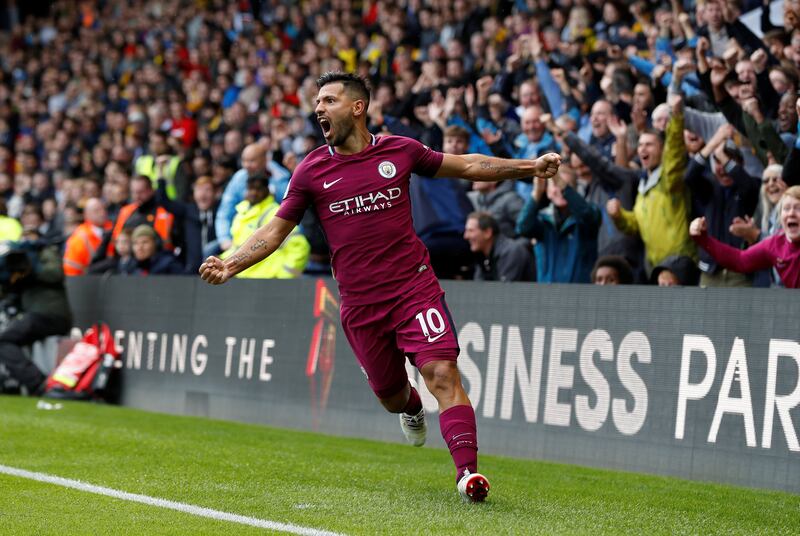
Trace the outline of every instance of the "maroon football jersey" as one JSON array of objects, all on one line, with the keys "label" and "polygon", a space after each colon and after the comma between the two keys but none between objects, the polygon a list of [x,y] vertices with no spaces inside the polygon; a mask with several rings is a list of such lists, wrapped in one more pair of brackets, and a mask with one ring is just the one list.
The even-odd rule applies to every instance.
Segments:
[{"label": "maroon football jersey", "polygon": [[434,279],[427,250],[414,231],[409,194],[409,180],[412,173],[432,177],[441,167],[443,155],[410,138],[395,136],[372,137],[370,144],[358,154],[340,155],[326,145],[311,151],[295,170],[277,215],[284,219],[299,222],[308,206],[314,205],[331,249],[333,271],[343,302],[352,305],[376,303],[394,298]]}]

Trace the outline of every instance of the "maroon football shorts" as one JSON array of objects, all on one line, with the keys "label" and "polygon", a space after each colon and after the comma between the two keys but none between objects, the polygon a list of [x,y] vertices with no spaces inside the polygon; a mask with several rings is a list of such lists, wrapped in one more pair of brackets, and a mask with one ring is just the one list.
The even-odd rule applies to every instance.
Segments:
[{"label": "maroon football shorts", "polygon": [[438,285],[434,288],[408,296],[402,296],[390,301],[364,305],[348,306],[343,304],[341,308],[341,321],[346,336],[374,393],[380,398],[388,398],[403,389],[408,381],[405,363],[405,356],[420,370],[427,362],[438,360],[456,360],[459,352],[456,330],[444,298],[444,293]]}]

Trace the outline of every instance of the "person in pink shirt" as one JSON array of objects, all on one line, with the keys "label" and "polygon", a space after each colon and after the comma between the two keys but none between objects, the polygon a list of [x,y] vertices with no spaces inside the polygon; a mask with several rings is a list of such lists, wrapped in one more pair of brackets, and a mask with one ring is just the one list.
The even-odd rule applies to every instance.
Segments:
[{"label": "person in pink shirt", "polygon": [[739,272],[748,273],[775,267],[784,286],[788,288],[800,288],[800,186],[793,186],[785,191],[781,199],[780,219],[781,231],[744,250],[739,250],[720,242],[707,234],[705,218],[697,218],[691,222],[689,231],[692,238],[712,256],[718,263],[727,268]]},{"label": "person in pink shirt", "polygon": [[405,369],[406,356],[419,369],[431,394],[438,400],[440,429],[456,466],[456,488],[465,501],[484,501],[489,489],[488,479],[477,471],[477,434],[474,410],[462,384],[456,363],[459,353],[457,334],[427,250],[414,231],[409,193],[410,174],[434,177],[459,177],[474,181],[494,181],[533,176],[552,178],[560,165],[560,156],[551,153],[532,160],[508,160],[476,154],[456,155],[437,152],[410,138],[399,136],[374,136],[368,131],[366,122],[370,96],[366,81],[354,74],[326,73],[319,79],[315,113],[327,144],[311,151],[294,171],[280,210],[226,261],[210,256],[200,268],[201,278],[211,284],[220,284],[273,253],[302,218],[308,206],[315,208],[331,249],[333,275],[337,281],[341,299],[341,318],[344,331],[374,393],[388,412],[400,414],[400,425],[408,441],[419,447],[426,441],[425,413],[416,387],[411,385]]}]

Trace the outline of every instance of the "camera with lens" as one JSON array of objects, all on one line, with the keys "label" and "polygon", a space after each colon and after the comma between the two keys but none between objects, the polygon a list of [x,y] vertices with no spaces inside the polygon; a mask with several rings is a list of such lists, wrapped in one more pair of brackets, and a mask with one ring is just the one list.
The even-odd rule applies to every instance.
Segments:
[{"label": "camera with lens", "polygon": [[13,282],[12,279],[13,274],[26,275],[32,272],[38,261],[38,252],[44,245],[37,242],[7,242],[0,244],[0,285],[7,287]]}]

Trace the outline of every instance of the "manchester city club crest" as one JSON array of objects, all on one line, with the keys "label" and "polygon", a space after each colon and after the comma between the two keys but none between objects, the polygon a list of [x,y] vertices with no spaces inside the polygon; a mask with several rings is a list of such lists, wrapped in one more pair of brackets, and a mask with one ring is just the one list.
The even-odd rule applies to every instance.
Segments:
[{"label": "manchester city club crest", "polygon": [[393,178],[396,174],[396,167],[392,162],[388,161],[382,161],[378,166],[378,170],[380,175],[385,178],[389,179]]}]

